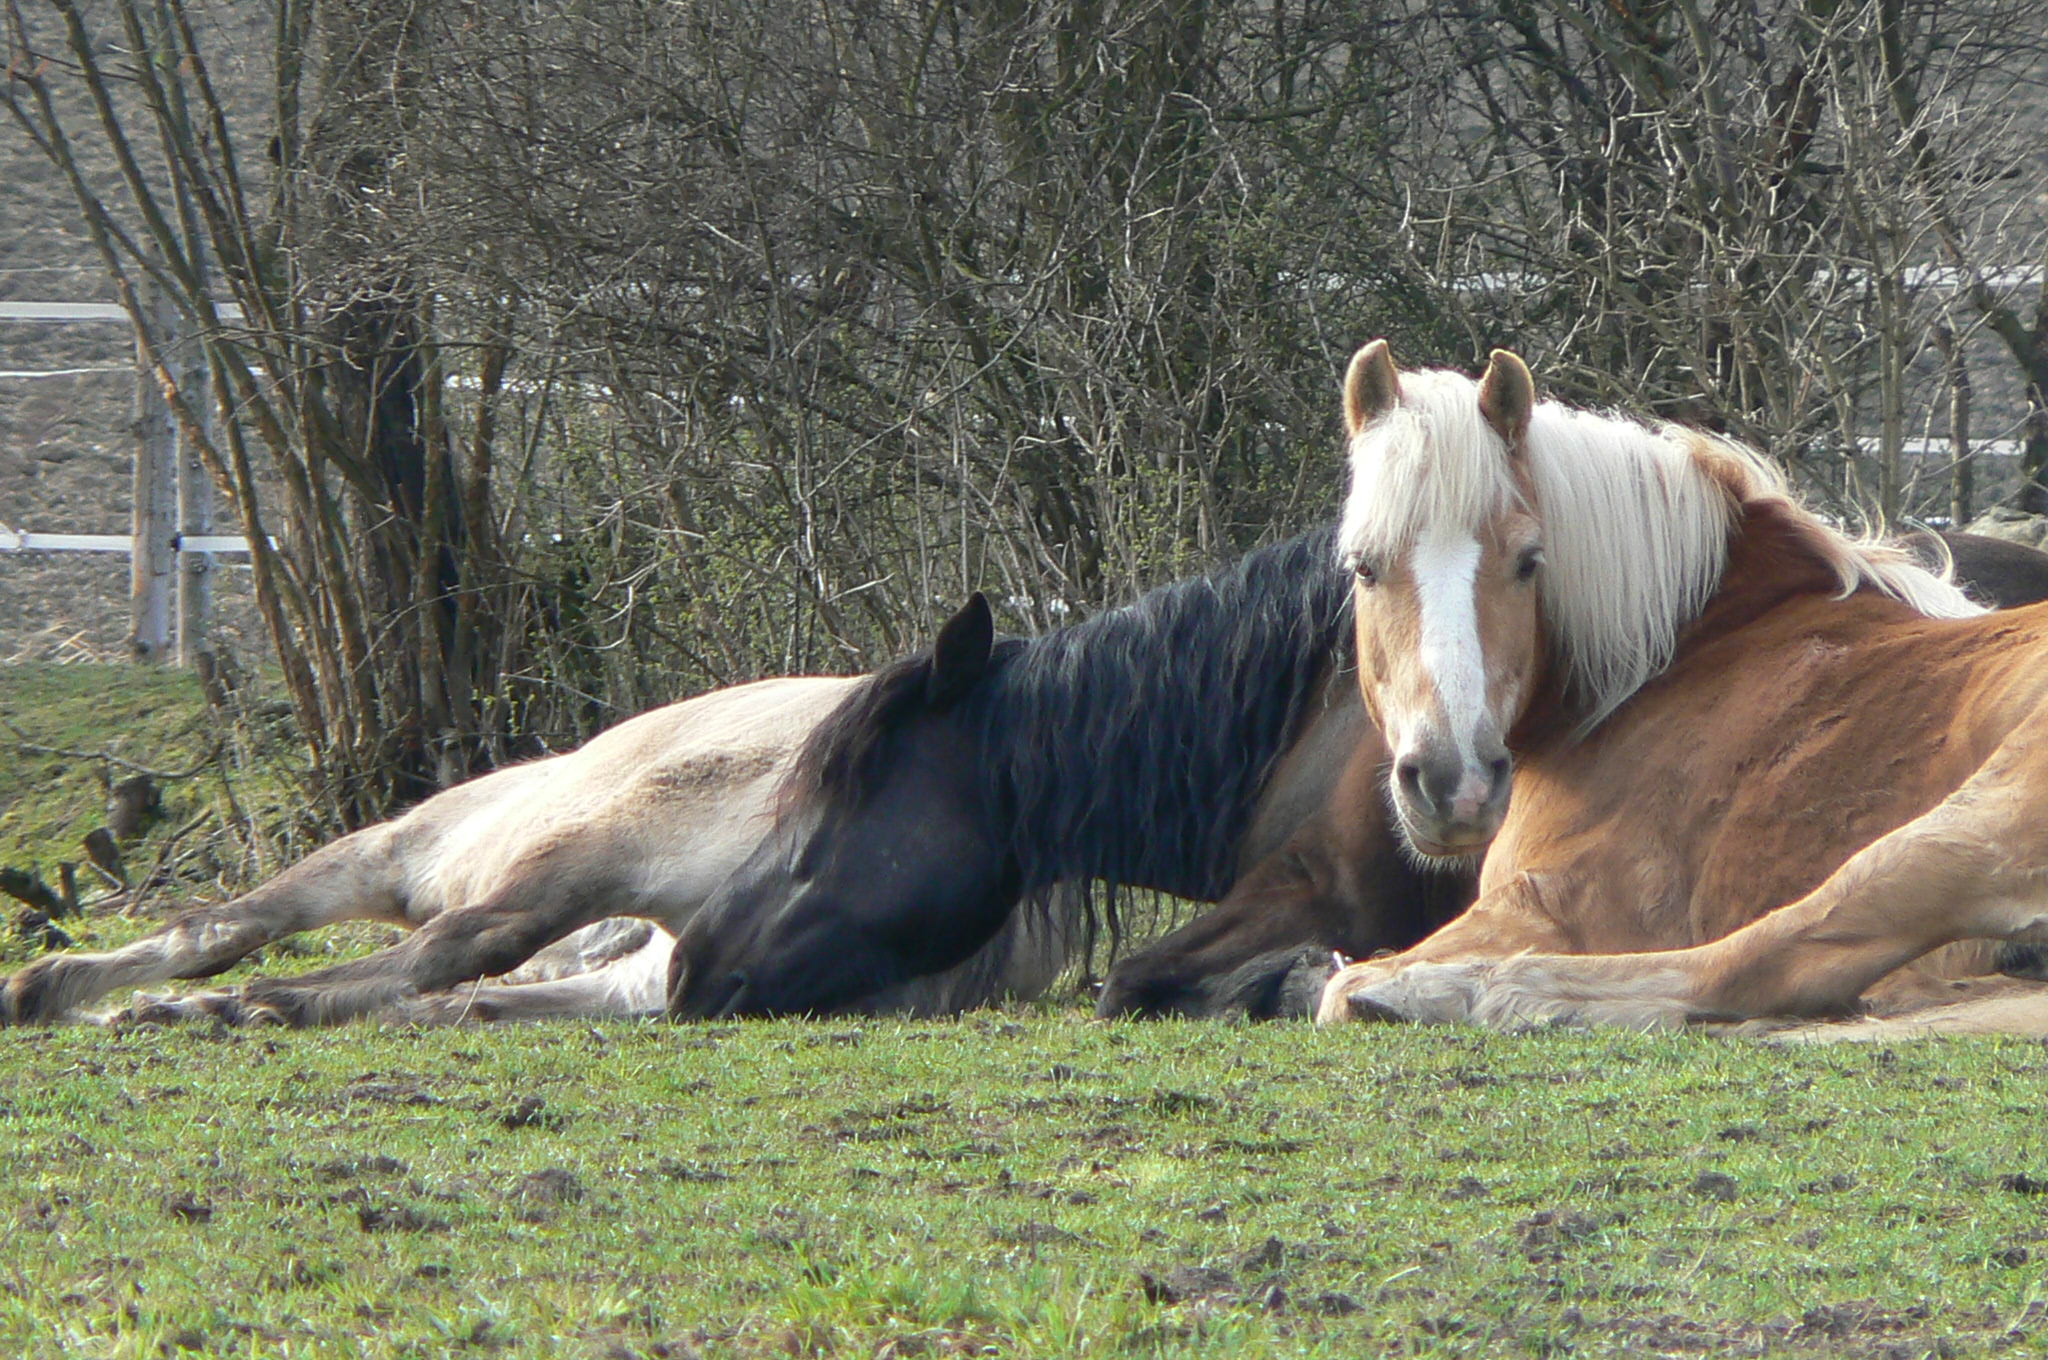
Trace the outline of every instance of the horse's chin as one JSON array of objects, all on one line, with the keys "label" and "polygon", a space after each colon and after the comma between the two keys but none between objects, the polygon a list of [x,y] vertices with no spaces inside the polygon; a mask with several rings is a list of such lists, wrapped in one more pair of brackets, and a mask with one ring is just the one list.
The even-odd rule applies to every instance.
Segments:
[{"label": "horse's chin", "polygon": [[1484,857],[1498,830],[1497,826],[1482,832],[1436,838],[1422,832],[1404,816],[1399,819],[1403,843],[1416,859],[1426,866],[1449,870],[1475,864]]}]

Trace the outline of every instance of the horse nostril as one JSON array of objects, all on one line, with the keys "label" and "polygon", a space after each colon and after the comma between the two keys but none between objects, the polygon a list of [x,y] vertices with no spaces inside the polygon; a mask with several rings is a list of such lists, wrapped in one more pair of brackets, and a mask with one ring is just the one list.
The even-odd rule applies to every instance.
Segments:
[{"label": "horse nostril", "polygon": [[1491,761],[1489,767],[1493,782],[1497,786],[1509,778],[1511,771],[1511,759],[1504,755]]},{"label": "horse nostril", "polygon": [[1422,772],[1420,762],[1413,758],[1405,758],[1396,763],[1396,775],[1401,790],[1412,799],[1420,799],[1422,795]]}]

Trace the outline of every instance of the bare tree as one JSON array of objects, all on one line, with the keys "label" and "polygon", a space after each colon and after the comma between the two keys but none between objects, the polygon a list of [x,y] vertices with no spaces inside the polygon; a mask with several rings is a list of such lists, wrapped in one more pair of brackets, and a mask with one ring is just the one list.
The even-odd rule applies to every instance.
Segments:
[{"label": "bare tree", "polygon": [[[89,15],[72,0],[51,0],[33,11],[8,0],[8,113],[67,180],[110,282],[129,311],[140,350],[180,424],[235,509],[251,545],[257,600],[274,640],[298,720],[333,814],[346,824],[366,819],[467,770],[508,727],[495,682],[523,626],[501,588],[504,576],[484,513],[457,511],[458,474],[445,433],[433,421],[415,301],[373,279],[341,286],[302,243],[332,229],[334,170],[362,151],[341,132],[306,138],[308,65],[328,73],[338,99],[359,81],[341,58],[321,59],[310,6],[287,2],[278,12],[270,158],[245,153],[251,136],[232,126],[185,0],[124,0]],[[174,306],[181,330],[204,346],[204,391],[167,359],[163,326],[138,300],[145,278]],[[212,264],[226,298],[209,287]],[[209,406],[231,418],[207,422]],[[327,169],[323,185],[305,167]],[[95,170],[112,163],[112,184]]]},{"label": "bare tree", "polygon": [[[1911,412],[1932,404],[1927,387],[1914,388],[1913,356],[1955,292],[1942,263],[1981,270],[1994,252],[2039,253],[2045,223],[2020,211],[2044,180],[2022,134],[2043,73],[2039,0],[1947,2],[1796,0],[1760,5],[1703,5],[1684,0],[1590,8],[1555,0],[1510,0],[1434,12],[1442,49],[1460,57],[1434,69],[1433,102],[1416,124],[1432,132],[1405,172],[1419,189],[1409,248],[1445,285],[1445,304],[1482,332],[1553,350],[1552,366],[1579,392],[1718,423],[1788,459],[1816,489],[1893,518],[1904,509],[1901,452]],[[1996,314],[1995,298],[1974,297],[1986,317]],[[2004,232],[1985,231],[2001,202]]]}]

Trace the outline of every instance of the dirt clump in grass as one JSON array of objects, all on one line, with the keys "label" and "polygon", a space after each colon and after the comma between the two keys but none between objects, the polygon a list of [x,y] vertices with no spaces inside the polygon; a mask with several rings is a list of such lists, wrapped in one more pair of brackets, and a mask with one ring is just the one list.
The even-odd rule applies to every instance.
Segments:
[{"label": "dirt clump in grass", "polygon": [[1604,1225],[1600,1219],[1573,1209],[1544,1210],[1514,1224],[1523,1251],[1533,1259],[1539,1255],[1554,1257],[1560,1254],[1562,1247],[1584,1241],[1597,1235]]},{"label": "dirt clump in grass", "polygon": [[164,1203],[165,1212],[177,1220],[197,1226],[210,1222],[214,1215],[214,1209],[211,1203],[200,1199],[189,1192],[180,1192],[167,1198]]},{"label": "dirt clump in grass", "polygon": [[320,1180],[331,1182],[355,1181],[368,1176],[404,1175],[408,1170],[407,1164],[383,1154],[364,1157],[346,1157],[329,1160],[314,1167],[313,1172]]},{"label": "dirt clump in grass", "polygon": [[521,1222],[542,1223],[551,1221],[563,1207],[583,1202],[588,1192],[580,1178],[564,1167],[549,1167],[521,1176],[512,1187],[509,1195],[515,1206],[515,1215]]},{"label": "dirt clump in grass", "polygon": [[1698,1175],[1689,1186],[1690,1193],[1701,1199],[1722,1203],[1733,1203],[1739,1196],[1739,1185],[1733,1176],[1717,1171],[1707,1171]]},{"label": "dirt clump in grass", "polygon": [[1238,1282],[1230,1272],[1218,1268],[1201,1266],[1178,1266],[1158,1275],[1145,1269],[1138,1272],[1139,1291],[1150,1302],[1163,1305],[1175,1305],[1200,1300],[1233,1301],[1240,1297]]},{"label": "dirt clump in grass", "polygon": [[504,1127],[510,1129],[535,1128],[545,1130],[559,1130],[567,1125],[567,1115],[548,1109],[545,1098],[536,1094],[527,1094],[518,1098],[510,1109],[500,1114],[498,1122]]},{"label": "dirt clump in grass", "polygon": [[411,1233],[426,1233],[448,1231],[452,1226],[449,1221],[410,1203],[375,1200],[359,1191],[341,1196],[342,1201],[355,1203],[358,1226],[366,1233],[404,1232]]}]

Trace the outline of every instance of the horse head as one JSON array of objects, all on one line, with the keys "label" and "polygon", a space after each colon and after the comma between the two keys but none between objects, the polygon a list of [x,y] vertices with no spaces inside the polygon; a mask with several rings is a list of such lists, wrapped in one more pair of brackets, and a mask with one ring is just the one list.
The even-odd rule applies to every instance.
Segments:
[{"label": "horse head", "polygon": [[1399,372],[1383,339],[1360,349],[1347,370],[1343,394],[1352,484],[1337,542],[1342,562],[1353,572],[1359,680],[1368,708],[1391,752],[1391,797],[1403,834],[1414,851],[1434,859],[1482,852],[1503,823],[1509,800],[1513,767],[1507,740],[1543,673],[1538,582],[1546,566],[1544,531],[1524,451],[1536,395],[1528,368],[1512,353],[1497,350],[1480,382],[1441,372]]},{"label": "horse head", "polygon": [[895,664],[870,678],[812,735],[792,768],[775,827],[681,932],[670,965],[669,1010],[678,1017],[823,1013],[857,1007],[862,1000],[910,978],[940,971],[968,957],[998,930],[1018,898],[1017,871],[998,830],[979,756],[982,741],[972,697],[998,656],[989,606],[978,594],[942,628],[932,651]]}]

